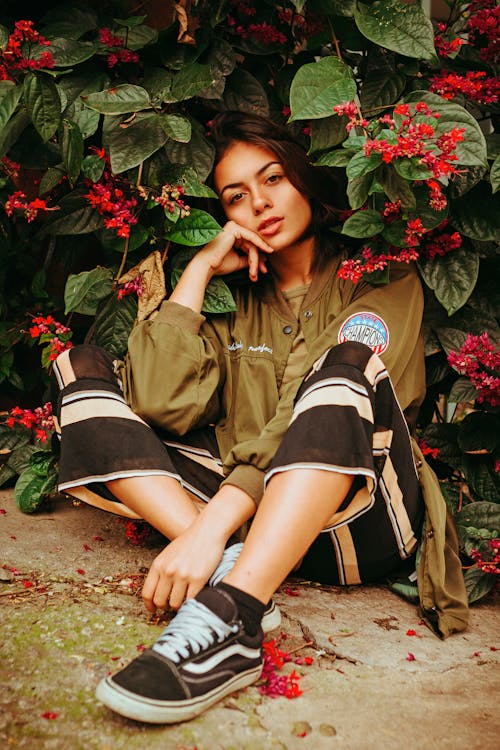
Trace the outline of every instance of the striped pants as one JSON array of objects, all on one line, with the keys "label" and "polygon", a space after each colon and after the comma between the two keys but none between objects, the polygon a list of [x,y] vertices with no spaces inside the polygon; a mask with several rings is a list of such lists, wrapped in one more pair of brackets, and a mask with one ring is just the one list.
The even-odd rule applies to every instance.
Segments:
[{"label": "striped pants", "polygon": [[[353,342],[346,342],[327,351],[317,363],[298,391],[290,424],[266,474],[266,484],[277,474],[299,468],[313,468],[352,475],[354,480],[348,495],[306,553],[297,575],[327,584],[355,584],[379,581],[396,574],[413,562],[423,520],[424,508],[410,444],[408,429],[383,363],[367,346]],[[115,498],[106,483],[114,479],[135,476],[165,475],[175,478],[197,501],[208,502],[216,492],[223,478],[222,463],[213,429],[205,429],[191,432],[181,438],[154,430],[128,407],[115,372],[115,363],[111,355],[99,347],[86,345],[69,350],[59,357],[53,368],[53,399],[57,430],[61,439],[58,489],[98,507],[133,518],[138,516]],[[287,521],[284,517],[283,528],[285,534]]]}]

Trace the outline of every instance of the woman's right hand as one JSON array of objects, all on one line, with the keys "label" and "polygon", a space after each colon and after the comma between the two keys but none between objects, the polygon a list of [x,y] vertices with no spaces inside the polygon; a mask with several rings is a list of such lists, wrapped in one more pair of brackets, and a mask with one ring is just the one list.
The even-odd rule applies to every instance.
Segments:
[{"label": "woman's right hand", "polygon": [[210,275],[226,275],[245,268],[249,268],[249,276],[252,281],[257,281],[259,272],[267,273],[265,255],[272,253],[273,249],[256,233],[232,221],[228,221],[220,233],[197,253],[193,260],[197,264],[206,264]]}]

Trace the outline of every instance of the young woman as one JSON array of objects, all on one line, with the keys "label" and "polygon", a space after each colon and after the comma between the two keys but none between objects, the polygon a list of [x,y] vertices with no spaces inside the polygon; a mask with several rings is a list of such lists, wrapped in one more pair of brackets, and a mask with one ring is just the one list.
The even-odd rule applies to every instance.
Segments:
[{"label": "young woman", "polygon": [[[390,285],[379,287],[341,280],[337,274],[341,260],[332,232],[331,185],[283,127],[257,116],[235,112],[218,115],[211,130],[217,153],[213,178],[227,221],[219,235],[196,253],[157,315],[133,328],[125,362],[118,362],[98,347],[78,347],[60,356],[55,367],[62,438],[59,488],[101,506],[145,518],[171,541],[153,562],[143,588],[144,603],[150,611],[169,606],[179,611],[156,643],[124,669],[101,682],[96,693],[101,701],[124,716],[148,722],[167,723],[191,718],[231,692],[259,679],[263,632],[280,622],[270,597],[297,565],[302,576],[334,585],[377,581],[397,572],[415,553],[425,512],[405,415],[411,426],[424,393],[423,347],[420,331],[424,297],[414,268],[404,265],[392,268]],[[236,289],[237,312],[205,316],[201,312],[208,281],[246,268],[250,281]],[[234,543],[234,534],[253,518],[244,545]]]}]

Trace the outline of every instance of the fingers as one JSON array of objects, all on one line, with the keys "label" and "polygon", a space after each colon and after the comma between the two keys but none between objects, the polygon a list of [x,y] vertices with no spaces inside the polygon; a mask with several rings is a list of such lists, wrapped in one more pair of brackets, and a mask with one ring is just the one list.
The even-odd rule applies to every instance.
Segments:
[{"label": "fingers", "polygon": [[[269,255],[274,252],[272,247],[269,245],[255,232],[231,221],[224,226],[223,231],[233,234],[236,240],[245,240]],[[243,243],[235,243],[240,247],[244,250]]]}]

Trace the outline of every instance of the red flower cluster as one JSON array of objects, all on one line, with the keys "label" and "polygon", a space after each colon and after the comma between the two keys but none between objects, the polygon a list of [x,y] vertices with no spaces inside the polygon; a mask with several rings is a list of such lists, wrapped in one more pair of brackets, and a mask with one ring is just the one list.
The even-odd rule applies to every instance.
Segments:
[{"label": "red flower cluster", "polygon": [[307,17],[289,8],[278,8],[278,14],[281,22],[290,26],[295,38],[300,41],[310,38],[314,34],[323,30],[323,21],[320,17],[313,14],[308,15]]},{"label": "red flower cluster", "polygon": [[129,237],[131,226],[137,224],[138,219],[132,213],[138,203],[135,197],[131,196],[131,186],[127,179],[122,176],[113,175],[110,168],[109,160],[105,155],[103,150],[99,150],[98,154],[101,159],[105,159],[106,166],[100,179],[94,183],[89,180],[85,181],[90,191],[84,196],[89,204],[99,212],[105,219],[105,227],[115,229],[118,237],[123,238]]},{"label": "red flower cluster", "polygon": [[125,535],[135,546],[144,546],[147,542],[153,530],[149,523],[142,521],[128,521],[126,524]]},{"label": "red flower cluster", "polygon": [[361,252],[362,259],[356,258],[349,259],[342,261],[341,265],[337,273],[338,277],[356,283],[360,281],[364,274],[370,274],[374,272],[384,270],[391,261],[409,263],[418,259],[419,255],[418,251],[412,248],[406,249],[397,248],[389,244],[387,252],[376,254],[370,246],[364,246]]},{"label": "red flower cluster", "polygon": [[[236,26],[235,31],[242,39],[247,39],[250,37],[254,40],[266,44],[278,43],[284,45],[287,41],[287,37],[273,25],[265,22],[249,24],[247,27],[240,25]],[[228,25],[233,25],[230,21]]]},{"label": "red flower cluster", "polygon": [[405,234],[405,244],[409,247],[414,247],[418,246],[423,235],[425,234],[426,230],[422,223],[421,218],[416,218],[407,222]]},{"label": "red flower cluster", "polygon": [[431,448],[424,439],[419,439],[418,444],[420,448],[423,455],[430,455],[434,459],[438,458],[440,452],[439,448]]},{"label": "red flower cluster", "polygon": [[46,345],[47,362],[49,364],[56,359],[59,354],[73,347],[73,343],[69,340],[72,334],[70,329],[57,321],[50,315],[46,317],[41,316],[33,318],[33,324],[29,330],[29,334],[32,339],[38,339],[38,343],[42,345]]},{"label": "red flower cluster", "polygon": [[157,204],[162,206],[167,213],[173,214],[176,210],[180,210],[180,219],[190,215],[190,208],[181,197],[185,193],[183,185],[173,186],[169,184],[164,184],[159,195],[155,195],[149,190],[141,185],[138,189],[139,194],[144,198],[153,200]]},{"label": "red flower cluster", "polygon": [[55,63],[53,55],[47,51],[41,53],[35,58],[31,57],[32,45],[43,46],[50,46],[51,42],[43,37],[35,30],[33,21],[27,20],[20,20],[15,23],[14,31],[9,37],[6,48],[0,54],[1,58],[0,67],[0,80],[15,80],[14,73],[23,71],[53,68]]},{"label": "red flower cluster", "polygon": [[0,168],[6,175],[12,179],[14,179],[18,177],[21,167],[19,163],[15,162],[6,156],[3,156],[0,162]]},{"label": "red flower cluster", "polygon": [[480,1],[470,3],[468,9],[470,16],[467,24],[470,43],[479,47],[479,52],[481,59],[496,64],[500,61],[500,6],[496,4],[495,0],[478,0]]},{"label": "red flower cluster", "polygon": [[124,297],[135,293],[138,297],[142,296],[144,290],[143,287],[143,279],[141,273],[131,281],[125,283],[119,290],[117,294],[118,301]]},{"label": "red flower cluster", "polygon": [[107,60],[107,64],[110,69],[114,67],[119,63],[136,63],[140,62],[140,58],[138,54],[130,50],[125,48],[125,42],[122,37],[114,35],[108,27],[106,27],[99,30],[99,35],[101,43],[114,50],[114,51],[108,53]]},{"label": "red flower cluster", "polygon": [[17,191],[9,196],[5,203],[5,211],[10,218],[16,210],[22,211],[29,224],[36,219],[40,212],[59,210],[59,206],[49,207],[44,199],[37,198],[28,202],[26,194],[21,191]]},{"label": "red flower cluster", "polygon": [[334,106],[333,109],[334,113],[341,117],[345,115],[350,119],[346,126],[347,133],[353,130],[356,126],[365,127],[369,126],[369,121],[362,117],[359,108],[355,102],[345,102]]},{"label": "red flower cluster", "polygon": [[462,237],[458,231],[451,233],[443,230],[447,225],[447,220],[434,230],[427,235],[425,242],[421,250],[422,255],[432,260],[439,256],[439,258],[461,247],[462,243]]},{"label": "red flower cluster", "polygon": [[444,70],[438,74],[430,78],[430,91],[436,93],[449,100],[454,99],[457,94],[461,94],[474,101],[480,104],[494,104],[498,102],[500,95],[500,79],[495,77],[488,77],[484,71],[468,71],[463,75]]},{"label": "red flower cluster", "polygon": [[440,116],[438,112],[433,112],[425,102],[419,102],[411,107],[407,104],[398,104],[394,110],[394,115],[404,117],[400,125],[396,128],[396,120],[387,116],[379,119],[397,134],[396,142],[390,142],[384,138],[367,140],[363,147],[365,153],[367,157],[374,153],[380,153],[384,163],[390,163],[397,158],[418,158],[421,164],[431,171],[434,178],[453,174],[458,170],[450,163],[458,160],[455,153],[456,145],[464,139],[464,128],[454,128],[436,137],[436,126],[428,122],[417,121],[417,117],[424,116],[437,120]]},{"label": "red flower cluster", "polygon": [[[261,682],[258,688],[260,693],[274,698],[279,696],[283,696],[289,699],[298,697],[303,693],[298,684],[301,677],[295,670],[288,674],[279,675],[277,674],[283,667],[285,663],[293,661],[291,655],[278,648],[276,639],[263,643],[263,667],[261,675]],[[295,663],[309,665],[313,663],[313,659],[310,657],[299,658],[295,659]]]},{"label": "red flower cluster", "polygon": [[488,545],[491,552],[491,559],[486,560],[480,552],[476,549],[471,550],[470,556],[479,568],[483,572],[495,575],[500,575],[500,569],[498,566],[500,562],[500,539],[490,539]]},{"label": "red flower cluster", "polygon": [[465,342],[458,352],[451,351],[448,356],[448,362],[456,370],[470,379],[479,392],[477,402],[485,402],[493,406],[500,406],[500,340],[496,345],[489,340],[489,333],[485,332],[477,336],[469,334]]},{"label": "red flower cluster", "polygon": [[17,406],[10,411],[5,423],[8,427],[12,428],[18,425],[34,431],[34,435],[35,439],[45,444],[54,428],[54,423],[52,415],[52,406],[49,401],[42,406],[34,409],[35,410],[23,409]]},{"label": "red flower cluster", "polygon": [[447,30],[447,24],[440,21],[437,25],[437,29],[439,33],[436,34],[434,40],[436,50],[441,57],[448,57],[459,50],[461,46],[462,46],[468,43],[459,37],[448,39],[444,36]]}]

